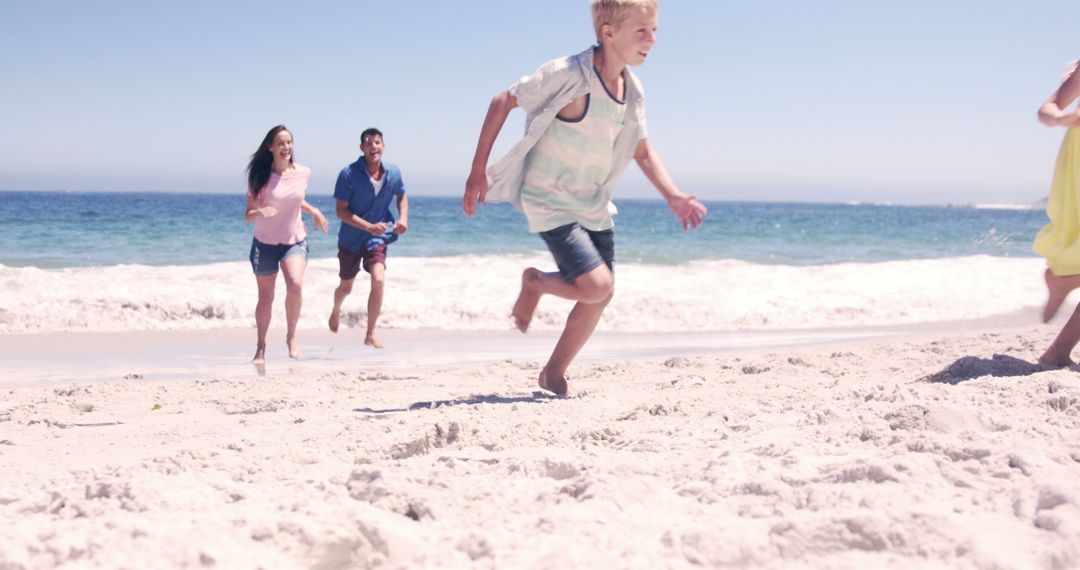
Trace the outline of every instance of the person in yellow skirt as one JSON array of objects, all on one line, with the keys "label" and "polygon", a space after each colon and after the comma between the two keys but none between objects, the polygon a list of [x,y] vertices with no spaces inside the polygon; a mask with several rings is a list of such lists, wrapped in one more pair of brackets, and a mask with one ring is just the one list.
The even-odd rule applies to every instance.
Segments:
[{"label": "person in yellow skirt", "polygon": [[[1073,61],[1069,65],[1061,84],[1039,110],[1038,119],[1046,126],[1067,128],[1057,161],[1046,211],[1050,221],[1036,236],[1033,249],[1047,259],[1048,267],[1044,274],[1048,292],[1048,299],[1042,315],[1044,322],[1048,322],[1061,306],[1069,292],[1080,287],[1080,109],[1066,110],[1080,95],[1080,73],[1077,73],[1078,61]],[[1060,367],[1072,365],[1071,352],[1080,340],[1080,307],[1079,305],[1055,339],[1039,359],[1039,363]]]}]

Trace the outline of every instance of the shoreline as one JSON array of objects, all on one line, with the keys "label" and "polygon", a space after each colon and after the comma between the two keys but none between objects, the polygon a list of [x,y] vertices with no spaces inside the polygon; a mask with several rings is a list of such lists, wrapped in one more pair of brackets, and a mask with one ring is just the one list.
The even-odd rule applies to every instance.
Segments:
[{"label": "shoreline", "polygon": [[[284,329],[270,328],[266,364],[260,368],[250,362],[254,341],[254,329],[99,332],[74,331],[0,336],[0,387],[96,381],[119,378],[177,381],[208,377],[237,380],[284,374],[299,375],[360,370],[398,372],[425,366],[455,366],[497,360],[529,360],[540,366],[557,342],[558,331],[474,330],[466,331],[387,329],[378,332],[387,348],[377,350],[363,345],[363,329],[353,327],[335,334],[325,330],[298,330],[302,357],[294,361],[285,356]],[[961,334],[973,328],[1018,329],[1031,325],[1031,315],[1026,311],[984,319],[905,325],[680,333],[596,331],[577,359],[577,363],[733,354],[813,346],[838,346],[884,339],[907,339],[935,335]]]}]

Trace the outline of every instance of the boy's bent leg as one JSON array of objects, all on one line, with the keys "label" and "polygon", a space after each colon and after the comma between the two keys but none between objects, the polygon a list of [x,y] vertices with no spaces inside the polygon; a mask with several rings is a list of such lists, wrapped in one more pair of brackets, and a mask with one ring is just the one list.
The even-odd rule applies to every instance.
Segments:
[{"label": "boy's bent leg", "polygon": [[526,332],[531,322],[534,313],[542,294],[537,288],[538,280],[545,274],[538,269],[530,267],[523,272],[520,292],[511,312],[516,328],[522,332]]},{"label": "boy's bent leg", "polygon": [[577,302],[568,318],[562,334],[549,360],[539,375],[538,382],[541,388],[563,396],[569,389],[564,375],[570,364],[591,336],[613,294],[609,293],[606,298],[596,303]]},{"label": "boy's bent leg", "polygon": [[606,303],[612,293],[613,285],[613,276],[611,270],[605,265],[601,265],[574,279],[572,283],[567,283],[559,273],[545,273],[535,268],[528,268],[523,272],[521,290],[512,312],[516,327],[522,332],[526,332],[541,297],[545,294],[549,294],[586,304]]},{"label": "boy's bent leg", "polygon": [[367,330],[364,343],[375,348],[383,348],[382,344],[375,336],[375,330],[378,318],[380,314],[384,291],[385,277],[385,265],[382,263],[372,263],[370,266],[371,282],[371,287],[368,300],[368,321]]},{"label": "boy's bent leg", "polygon": [[340,324],[340,313],[342,304],[345,298],[351,293],[354,279],[342,279],[339,285],[334,292],[334,302],[329,321],[329,328],[331,332],[337,332]]}]

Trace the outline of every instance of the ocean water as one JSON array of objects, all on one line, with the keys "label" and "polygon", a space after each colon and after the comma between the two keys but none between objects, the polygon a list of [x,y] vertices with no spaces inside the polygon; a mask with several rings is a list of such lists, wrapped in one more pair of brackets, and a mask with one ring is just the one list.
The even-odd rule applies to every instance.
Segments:
[{"label": "ocean water", "polygon": [[[980,318],[1028,310],[1042,302],[1041,261],[1030,252],[1031,240],[1047,218],[1038,210],[829,204],[707,203],[710,214],[700,229],[685,233],[661,201],[621,200],[616,221],[617,291],[600,327],[622,331],[716,331],[864,326]],[[204,329],[254,326],[255,285],[247,261],[252,227],[243,223],[243,195],[0,192],[0,334],[70,331]],[[528,233],[523,217],[507,205],[485,205],[475,219],[463,216],[458,198],[411,197],[410,232],[390,248],[387,297],[381,324],[389,328],[461,330],[504,329],[524,266],[555,269],[539,237]],[[308,198],[332,219],[330,235],[312,234],[301,327],[324,327],[336,277],[336,222],[330,196]],[[569,303],[545,298],[537,314],[536,328],[560,329]],[[344,326],[363,326],[367,284],[359,284],[345,305]],[[273,326],[282,325],[283,314],[275,313]]]},{"label": "ocean water", "polygon": [[[806,266],[848,262],[873,262],[982,255],[1001,257],[1029,257],[1031,239],[1047,219],[1043,211],[1027,210],[827,204],[707,202],[710,212],[705,224],[696,231],[684,233],[662,201],[620,200],[616,220],[617,255],[620,262],[674,265],[701,260],[738,260],[752,263]],[[155,266],[203,264],[247,259],[251,239],[251,226],[243,223],[244,195],[128,193],[0,192],[0,266],[50,269],[134,264]],[[523,216],[505,204],[484,205],[476,218],[463,216],[459,198],[411,197],[410,232],[392,247],[392,256],[441,257],[462,255],[525,254],[546,251],[540,238],[527,232]],[[310,196],[310,201],[332,220],[330,235],[315,231],[309,239],[313,258],[334,258],[338,221],[333,217],[334,203],[330,196]]]}]

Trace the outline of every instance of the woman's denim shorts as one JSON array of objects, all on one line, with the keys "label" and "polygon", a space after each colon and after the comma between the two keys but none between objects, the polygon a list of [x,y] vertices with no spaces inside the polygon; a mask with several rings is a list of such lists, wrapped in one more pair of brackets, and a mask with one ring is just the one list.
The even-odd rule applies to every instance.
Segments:
[{"label": "woman's denim shorts", "polygon": [[281,263],[285,258],[295,255],[301,255],[307,260],[309,249],[306,239],[294,244],[266,244],[253,238],[249,258],[254,273],[258,276],[276,274]]}]

